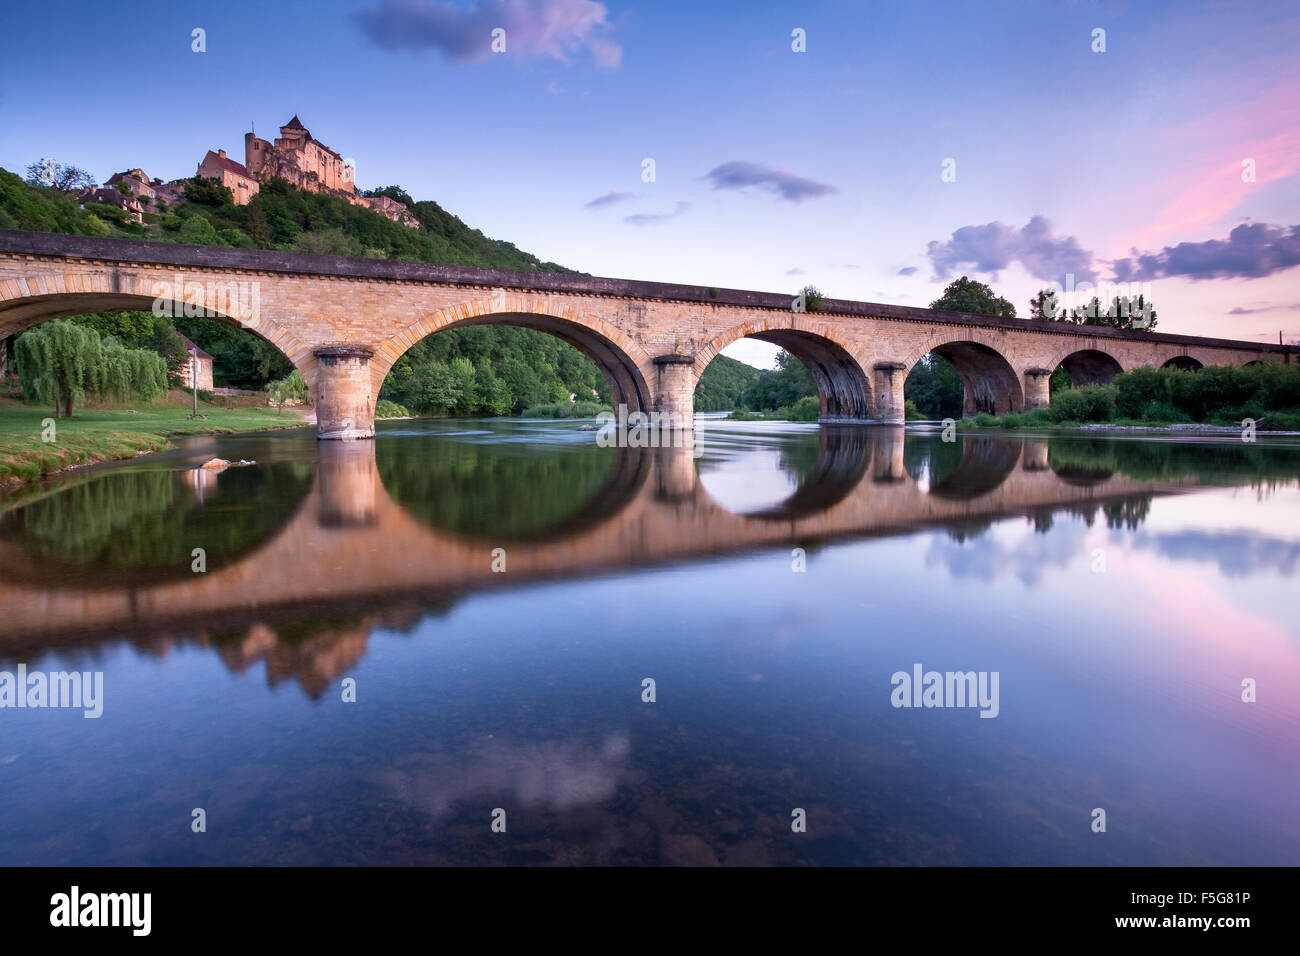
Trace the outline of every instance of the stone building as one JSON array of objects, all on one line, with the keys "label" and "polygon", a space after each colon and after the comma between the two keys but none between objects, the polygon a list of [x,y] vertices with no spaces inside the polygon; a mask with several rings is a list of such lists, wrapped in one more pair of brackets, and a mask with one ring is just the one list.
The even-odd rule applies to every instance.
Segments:
[{"label": "stone building", "polygon": [[[258,137],[253,132],[245,133],[245,163],[241,164],[229,158],[224,150],[208,151],[197,170],[199,176],[218,180],[231,190],[236,204],[245,205],[259,190],[260,184],[275,178],[284,179],[302,190],[331,195],[379,213],[389,219],[411,228],[418,228],[420,223],[404,204],[385,196],[362,197],[355,187],[353,166],[344,160],[339,153],[315,139],[295,114],[280,130],[281,135],[272,142]],[[155,193],[171,202],[179,200],[184,180],[155,186]]]},{"label": "stone building", "polygon": [[144,205],[155,203],[158,195],[158,187],[162,181],[152,182],[140,167],[115,174],[109,178],[105,185],[137,199]]},{"label": "stone building", "polygon": [[280,131],[281,135],[273,144],[250,133],[245,134],[245,165],[252,176],[262,180],[269,178],[282,178],[305,190],[336,195],[354,201],[358,198],[353,179],[354,170],[338,153],[316,140],[295,115]]},{"label": "stone building", "polygon": [[184,388],[192,390],[197,376],[197,386],[200,391],[213,391],[213,357],[186,337],[181,335],[188,357],[179,370],[179,377]]},{"label": "stone building", "polygon": [[361,197],[361,202],[373,211],[377,212],[389,219],[412,228],[419,228],[419,221],[408,209],[404,204],[387,196],[376,196],[372,197]]},{"label": "stone building", "polygon": [[84,190],[78,194],[77,200],[83,209],[86,203],[116,206],[125,211],[127,222],[142,223],[143,209],[142,203],[133,197],[125,196],[115,188],[93,188]]},{"label": "stone building", "polygon": [[217,180],[231,190],[236,205],[246,205],[260,189],[259,181],[245,166],[227,157],[225,150],[221,149],[215,152],[209,150],[195,172],[198,176]]}]

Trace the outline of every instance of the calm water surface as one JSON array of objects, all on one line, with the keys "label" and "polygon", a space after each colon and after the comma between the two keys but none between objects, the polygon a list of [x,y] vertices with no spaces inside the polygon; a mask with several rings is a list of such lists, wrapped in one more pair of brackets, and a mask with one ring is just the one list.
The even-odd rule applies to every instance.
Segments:
[{"label": "calm water surface", "polygon": [[[86,720],[80,710],[0,709],[0,864],[1296,864],[1300,858],[1300,630],[1294,613],[1300,542],[1300,444],[1141,439],[961,437],[949,445],[922,431],[702,421],[696,449],[608,449],[571,422],[387,422],[374,442],[318,444],[309,432],[192,440],[175,451],[32,485],[0,503],[0,670],[103,672],[103,717]],[[894,708],[892,674],[924,670],[998,673],[997,717],[970,707]],[[212,474],[195,467],[213,456],[257,463]],[[506,810],[507,833],[491,832],[493,809]],[[1094,807],[1107,811],[1106,833],[1091,832]],[[193,809],[206,810],[207,832],[191,832]],[[807,833],[791,832],[794,809],[806,811]],[[1257,681],[1257,702],[1242,702],[1244,679]],[[644,679],[654,679],[655,702],[642,702]]]}]

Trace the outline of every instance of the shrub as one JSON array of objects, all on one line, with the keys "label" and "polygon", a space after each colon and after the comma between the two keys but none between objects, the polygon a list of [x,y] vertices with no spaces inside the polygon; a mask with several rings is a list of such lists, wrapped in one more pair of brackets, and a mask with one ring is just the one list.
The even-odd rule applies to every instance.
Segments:
[{"label": "shrub", "polygon": [[978,427],[992,427],[998,425],[998,419],[994,416],[986,412],[981,412],[976,415],[974,422]]},{"label": "shrub", "polygon": [[914,402],[910,399],[905,399],[905,420],[919,420],[924,419],[924,415]]},{"label": "shrub", "polygon": [[602,411],[612,411],[610,406],[592,402],[556,402],[531,406],[522,412],[524,418],[593,418]]},{"label": "shrub", "polygon": [[411,417],[411,413],[405,406],[387,399],[382,399],[377,402],[375,413],[376,419],[393,418],[402,418]]},{"label": "shrub", "polygon": [[814,312],[821,311],[824,306],[824,297],[820,290],[816,287],[811,285],[807,285],[800,291],[804,298],[804,307],[807,312]]},{"label": "shrub", "polygon": [[1270,413],[1260,427],[1267,430],[1300,431],[1300,413],[1283,413]]},{"label": "shrub", "polygon": [[816,396],[805,396],[796,401],[789,411],[789,420],[802,422],[817,421],[820,416],[820,399]]},{"label": "shrub", "polygon": [[1144,421],[1164,423],[1188,423],[1192,420],[1190,416],[1175,407],[1167,401],[1151,401],[1142,410],[1139,418]]},{"label": "shrub", "polygon": [[1007,413],[1002,416],[999,423],[1002,428],[1012,429],[1024,427],[1025,419],[1023,415],[1015,413]]},{"label": "shrub", "polygon": [[1052,398],[1048,410],[1053,420],[1059,423],[1067,421],[1086,422],[1099,422],[1109,420],[1115,410],[1115,388],[1110,386],[1089,385],[1060,392]]},{"label": "shrub", "polygon": [[84,225],[87,235],[103,237],[110,235],[112,230],[108,224],[98,217],[95,213],[91,212],[86,214]]},{"label": "shrub", "polygon": [[1181,378],[1193,374],[1175,369],[1160,369],[1152,367],[1142,367],[1129,372],[1118,374],[1110,384],[1115,390],[1115,413],[1120,417],[1134,419],[1143,417],[1143,410],[1152,403],[1165,403],[1173,407],[1176,392]]}]

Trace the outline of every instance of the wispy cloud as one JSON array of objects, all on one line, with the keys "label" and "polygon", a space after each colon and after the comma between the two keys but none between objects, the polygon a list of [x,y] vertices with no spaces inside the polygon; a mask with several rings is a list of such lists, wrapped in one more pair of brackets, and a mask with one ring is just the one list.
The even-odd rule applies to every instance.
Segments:
[{"label": "wispy cloud", "polygon": [[584,207],[591,208],[602,208],[622,202],[628,201],[635,198],[635,194],[631,192],[621,191],[613,191],[602,195],[586,203]]},{"label": "wispy cloud", "polygon": [[1228,315],[1250,315],[1264,312],[1284,310],[1289,311],[1300,311],[1300,304],[1268,306],[1252,308],[1237,307],[1230,310]]},{"label": "wispy cloud", "polygon": [[918,267],[903,267],[898,270],[897,275],[902,276],[910,276],[914,274],[918,271]]},{"label": "wispy cloud", "polygon": [[1133,281],[1176,276],[1183,276],[1195,279],[1220,278],[1259,278],[1300,265],[1300,225],[1289,227],[1255,223],[1241,224],[1230,231],[1228,239],[1178,243],[1154,253],[1139,254],[1134,250],[1134,256],[1113,262],[1117,281]]},{"label": "wispy cloud", "polygon": [[964,269],[993,274],[995,280],[998,272],[1018,261],[1037,279],[1062,282],[1066,274],[1073,274],[1077,281],[1095,282],[1098,276],[1092,265],[1092,252],[1082,249],[1074,236],[1053,236],[1050,222],[1041,216],[1034,216],[1024,227],[1017,229],[999,221],[962,227],[956,230],[948,241],[931,241],[926,248],[937,279],[949,278],[955,270]]},{"label": "wispy cloud", "polygon": [[796,268],[792,268],[787,270],[785,274],[787,276],[800,276],[805,275],[804,269]]},{"label": "wispy cloud", "polygon": [[835,187],[802,177],[785,170],[776,169],[755,163],[743,161],[732,161],[720,165],[709,171],[703,178],[711,181],[714,189],[739,189],[754,186],[769,190],[786,200],[797,203],[806,200],[836,193]]},{"label": "wispy cloud", "polygon": [[617,68],[621,61],[622,48],[610,37],[606,23],[606,7],[592,0],[486,0],[463,10],[437,0],[382,0],[353,14],[355,24],[370,41],[383,50],[417,52],[436,50],[454,62],[467,62],[484,59],[492,53],[493,30],[504,29],[505,55],[566,61],[585,49],[599,67]]},{"label": "wispy cloud", "polygon": [[689,208],[690,204],[679,200],[673,212],[660,214],[635,214],[624,217],[626,223],[639,226],[651,225],[663,222],[677,217],[685,213]]}]

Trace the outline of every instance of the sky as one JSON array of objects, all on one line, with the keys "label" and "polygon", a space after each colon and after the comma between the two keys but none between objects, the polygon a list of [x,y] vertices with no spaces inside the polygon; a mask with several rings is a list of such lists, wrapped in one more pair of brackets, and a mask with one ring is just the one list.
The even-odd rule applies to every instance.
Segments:
[{"label": "sky", "polygon": [[[791,293],[810,283],[830,297],[925,307],[963,273],[988,283],[1027,316],[1030,295],[1052,282],[1133,282],[1158,308],[1158,331],[1263,341],[1300,337],[1300,4],[990,0],[979,2],[596,2],[589,0],[318,0],[310,4],[137,2],[126,8],[69,0],[9,6],[0,38],[0,166],[18,172],[44,156],[85,168],[101,180],[136,165],[165,180],[190,175],[210,147],[242,160],[245,131],[270,139],[295,113],[321,142],[354,161],[360,189],[399,184],[417,199],[432,199],[473,227],[551,261],[595,275]],[[768,366],[775,347],[744,339],[726,352]]]}]

